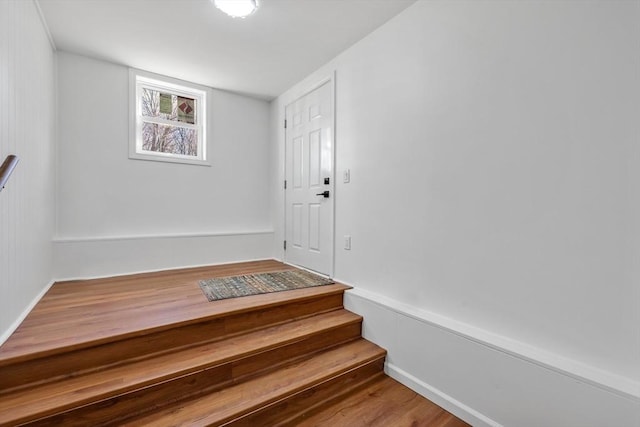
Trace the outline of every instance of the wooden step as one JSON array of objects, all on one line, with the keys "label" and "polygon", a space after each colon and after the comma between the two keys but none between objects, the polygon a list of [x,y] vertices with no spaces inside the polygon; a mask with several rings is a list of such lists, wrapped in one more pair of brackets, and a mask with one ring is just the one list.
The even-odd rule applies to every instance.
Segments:
[{"label": "wooden step", "polygon": [[469,427],[468,424],[389,377],[382,375],[373,380],[364,387],[351,393],[345,398],[336,399],[332,402],[328,402],[317,408],[311,408],[297,417],[286,421],[267,425],[306,427],[331,426],[372,427],[404,426],[420,427]]},{"label": "wooden step", "polygon": [[[256,305],[271,305],[290,298],[290,293],[274,293],[242,298],[235,298],[209,303],[199,287],[199,281],[211,278],[289,270],[295,268],[273,260],[261,261],[145,273],[98,279],[58,282],[54,284],[13,334],[0,348],[0,367],[8,360],[20,358],[30,358],[35,354],[56,354],[62,347],[86,347],[87,343],[106,341],[115,336],[138,335],[139,331],[163,329],[175,324],[196,322],[202,318],[222,316],[226,313],[252,309]],[[327,287],[311,288],[295,291],[298,297],[309,297],[319,292],[334,291],[340,292],[348,287],[336,284]]]},{"label": "wooden step", "polygon": [[360,338],[361,317],[342,309],[327,312],[216,341],[185,347],[179,350],[80,375],[54,381],[0,395],[0,425],[14,425],[29,422],[39,425],[101,425],[106,419],[110,422],[154,409],[177,400],[197,396],[293,362],[318,352]]},{"label": "wooden step", "polygon": [[281,417],[294,417],[298,410],[319,405],[324,401],[351,390],[383,373],[385,351],[370,342],[359,339],[272,372],[200,397],[176,403],[165,408],[118,425],[127,426],[232,426],[273,426],[280,422]]},{"label": "wooden step", "polygon": [[[168,322],[176,319],[176,315],[167,313],[165,323],[144,329],[124,331],[120,328],[116,334],[108,335],[107,328],[100,329],[102,336],[98,333],[83,341],[60,339],[62,345],[30,352],[18,352],[15,347],[10,346],[3,352],[0,346],[0,394],[13,392],[45,382],[50,382],[148,358],[178,350],[182,348],[220,340],[253,330],[342,308],[343,291],[349,287],[337,284],[286,292],[281,292],[210,303],[201,295],[210,309],[200,317],[179,320],[173,323]],[[93,323],[108,322],[114,320],[106,315],[92,318]],[[75,329],[68,329],[54,333],[75,338]],[[145,314],[149,316],[148,307]]]}]

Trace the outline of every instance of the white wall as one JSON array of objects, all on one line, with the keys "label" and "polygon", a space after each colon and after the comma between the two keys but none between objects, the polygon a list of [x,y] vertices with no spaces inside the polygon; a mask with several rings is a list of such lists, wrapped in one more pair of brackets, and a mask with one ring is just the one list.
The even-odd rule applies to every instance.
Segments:
[{"label": "white wall", "polygon": [[128,68],[60,51],[58,55],[59,73],[59,135],[57,236],[55,240],[56,278],[99,276],[167,268],[219,263],[271,257],[272,232],[270,207],[269,106],[266,102],[214,89],[210,107],[212,125],[209,148],[211,167],[128,159]]},{"label": "white wall", "polygon": [[[442,393],[459,413],[478,423],[514,425],[572,425],[601,425],[607,407],[620,411],[617,425],[640,425],[640,225],[640,157],[640,3],[632,1],[420,1],[279,97],[272,105],[274,172],[277,183],[282,180],[284,106],[321,78],[336,70],[337,103],[336,110],[336,278],[357,287],[350,303],[365,315],[365,326],[381,309],[395,326],[373,339],[393,338],[389,356],[394,373],[405,372],[404,380]],[[281,257],[283,191],[274,189],[275,251]],[[352,251],[345,251],[339,246],[344,234],[352,235]],[[340,178],[344,169],[351,169],[351,184],[343,184]],[[542,395],[554,396],[557,408],[544,412],[550,401]],[[477,357],[455,357],[478,354],[475,344],[491,350]],[[446,379],[449,372],[469,373],[457,379]],[[438,339],[430,330],[432,324],[445,336]],[[504,363],[505,353],[518,363]]]},{"label": "white wall", "polygon": [[21,158],[4,190],[0,191],[0,344],[10,335],[50,283],[52,268],[52,252],[51,241],[54,225],[54,207],[55,63],[54,52],[33,1],[13,0],[0,0],[0,164],[11,153]]}]

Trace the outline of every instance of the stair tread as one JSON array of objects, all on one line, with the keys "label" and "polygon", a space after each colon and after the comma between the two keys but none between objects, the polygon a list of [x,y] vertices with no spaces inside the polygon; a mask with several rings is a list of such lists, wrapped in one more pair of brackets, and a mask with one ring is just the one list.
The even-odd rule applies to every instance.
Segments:
[{"label": "stair tread", "polygon": [[316,409],[305,413],[304,417],[297,417],[294,423],[290,422],[285,424],[300,427],[335,426],[364,427],[408,426],[470,427],[467,423],[457,418],[432,402],[388,376],[384,375],[369,383],[367,387],[355,391],[344,397],[323,405]]},{"label": "stair tread", "polygon": [[294,321],[205,344],[198,345],[151,358],[69,378],[23,390],[19,390],[0,397],[0,424],[17,422],[36,417],[49,415],[78,406],[141,388],[176,377],[241,358],[303,339],[308,336],[346,324],[361,321],[361,317],[341,309]]},{"label": "stair tread", "polygon": [[121,426],[174,426],[187,425],[194,426],[219,425],[230,421],[237,417],[248,414],[293,394],[300,392],[365,364],[385,357],[386,352],[375,344],[361,338],[354,341],[269,373],[218,391],[188,401],[175,403],[167,407],[123,424]]}]

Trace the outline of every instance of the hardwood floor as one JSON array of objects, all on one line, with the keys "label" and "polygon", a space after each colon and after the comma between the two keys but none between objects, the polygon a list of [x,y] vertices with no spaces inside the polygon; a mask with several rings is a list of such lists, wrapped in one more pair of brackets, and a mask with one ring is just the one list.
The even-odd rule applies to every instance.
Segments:
[{"label": "hardwood floor", "polygon": [[[91,280],[72,281],[56,283],[36,306],[16,331],[0,348],[0,364],[7,359],[52,351],[60,347],[81,346],[88,342],[94,343],[114,335],[136,334],[142,330],[157,329],[177,323],[186,323],[204,316],[213,317],[231,310],[241,310],[256,303],[267,304],[284,298],[281,293],[265,294],[249,300],[240,298],[226,300],[213,304],[209,303],[198,286],[198,281],[209,278],[283,270],[293,268],[275,261],[259,261],[246,263],[158,272]],[[341,289],[341,285],[336,285],[335,289]]]},{"label": "hardwood floor", "polygon": [[98,426],[114,425],[355,426],[427,426],[458,427],[466,424],[382,373],[385,351],[360,337],[362,318],[343,309],[342,298],[347,286],[339,284],[220,301],[209,303],[198,286],[199,279],[293,269],[276,261],[254,262],[142,274],[94,280],[56,283],[4,345],[0,346],[0,426],[33,425]]}]

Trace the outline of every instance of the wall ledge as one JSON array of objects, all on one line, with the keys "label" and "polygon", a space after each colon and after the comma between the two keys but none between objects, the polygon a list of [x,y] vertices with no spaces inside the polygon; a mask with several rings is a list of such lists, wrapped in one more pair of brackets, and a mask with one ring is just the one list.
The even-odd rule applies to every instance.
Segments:
[{"label": "wall ledge", "polygon": [[354,287],[346,293],[358,297],[402,315],[406,316],[487,347],[560,374],[609,392],[640,405],[640,383],[629,378],[600,369],[565,357],[483,329],[414,307],[375,293]]},{"label": "wall ledge", "polygon": [[246,235],[252,235],[273,234],[275,230],[237,230],[239,231],[219,232],[178,233],[171,233],[161,234],[161,233],[141,235],[124,235],[102,236],[88,236],[70,237],[58,236],[53,238],[53,243],[74,243],[97,242],[113,241],[132,240],[165,239],[190,238],[209,237],[241,236]]}]

